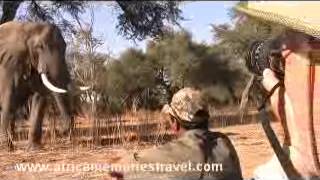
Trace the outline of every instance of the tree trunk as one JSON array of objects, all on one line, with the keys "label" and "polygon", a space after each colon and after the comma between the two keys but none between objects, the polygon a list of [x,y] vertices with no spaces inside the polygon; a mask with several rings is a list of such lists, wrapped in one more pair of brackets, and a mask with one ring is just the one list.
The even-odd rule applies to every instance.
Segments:
[{"label": "tree trunk", "polygon": [[23,1],[3,1],[2,5],[2,9],[3,13],[0,21],[0,24],[2,24],[6,22],[10,21],[14,19],[16,15],[16,13],[20,5]]}]

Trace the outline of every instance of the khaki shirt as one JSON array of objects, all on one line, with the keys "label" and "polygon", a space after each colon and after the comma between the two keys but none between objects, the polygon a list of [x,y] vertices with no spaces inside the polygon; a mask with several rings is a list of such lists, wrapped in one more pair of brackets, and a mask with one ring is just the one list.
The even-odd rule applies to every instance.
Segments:
[{"label": "khaki shirt", "polygon": [[[206,131],[197,129],[198,130],[190,130],[186,132],[179,138],[161,146],[143,150],[139,152],[124,157],[120,162],[127,164],[143,164],[143,170],[148,170],[143,172],[140,170],[133,172],[124,172],[124,178],[127,179],[192,179],[199,179],[201,174],[201,169],[196,167],[204,164],[204,152],[202,147],[208,147],[209,149],[208,153],[210,157],[207,162],[207,171],[210,167],[211,173],[205,172],[204,179],[223,180],[238,180],[242,179],[242,175],[239,160],[236,152],[231,142],[227,136],[218,132],[209,132],[206,136]],[[209,142],[204,146],[205,139]]]}]

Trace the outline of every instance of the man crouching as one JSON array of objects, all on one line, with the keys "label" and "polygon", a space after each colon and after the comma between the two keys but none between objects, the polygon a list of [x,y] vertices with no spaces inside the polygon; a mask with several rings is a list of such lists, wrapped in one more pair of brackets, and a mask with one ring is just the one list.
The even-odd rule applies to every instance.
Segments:
[{"label": "man crouching", "polygon": [[178,138],[166,144],[154,148],[146,149],[123,158],[120,163],[129,166],[133,164],[144,164],[144,171],[127,172],[123,172],[124,179],[198,179],[229,180],[242,180],[242,175],[239,160],[235,149],[227,136],[219,132],[212,132],[208,130],[208,125],[209,113],[205,102],[200,91],[192,88],[185,88],[178,91],[173,97],[171,103],[164,106],[163,111],[170,115],[170,123],[172,131],[176,134]]}]

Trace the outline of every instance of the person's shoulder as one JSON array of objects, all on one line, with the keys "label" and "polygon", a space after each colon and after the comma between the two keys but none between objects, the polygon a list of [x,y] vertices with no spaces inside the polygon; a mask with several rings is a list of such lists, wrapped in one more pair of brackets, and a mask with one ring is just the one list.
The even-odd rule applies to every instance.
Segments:
[{"label": "person's shoulder", "polygon": [[213,143],[215,148],[216,148],[234,151],[234,146],[231,139],[225,133],[214,131],[209,131],[208,134],[209,141],[212,145]]},{"label": "person's shoulder", "polygon": [[198,143],[198,141],[203,141],[201,140],[207,139],[209,142],[223,144],[227,144],[231,143],[231,141],[229,137],[225,134],[221,132],[215,131],[207,131],[199,129],[194,129],[196,130],[191,130],[187,131],[184,135],[177,140],[179,142],[191,142]]},{"label": "person's shoulder", "polygon": [[209,137],[212,139],[214,139],[218,141],[225,142],[230,142],[230,138],[224,133],[216,131],[208,131]]},{"label": "person's shoulder", "polygon": [[133,156],[136,162],[150,163],[157,162],[165,162],[169,163],[171,162],[175,162],[182,153],[181,152],[181,145],[182,143],[177,139],[170,142],[169,142],[165,144],[152,147],[142,150],[133,154]]},{"label": "person's shoulder", "polygon": [[198,149],[199,140],[196,136],[195,133],[190,131],[191,132],[186,132],[184,135],[164,144],[145,149],[135,153],[135,157],[134,159],[138,162],[174,162],[187,161],[191,156],[195,157],[199,154],[199,147]]},{"label": "person's shoulder", "polygon": [[216,138],[229,139],[228,136],[224,133],[217,131],[208,131],[208,134]]}]

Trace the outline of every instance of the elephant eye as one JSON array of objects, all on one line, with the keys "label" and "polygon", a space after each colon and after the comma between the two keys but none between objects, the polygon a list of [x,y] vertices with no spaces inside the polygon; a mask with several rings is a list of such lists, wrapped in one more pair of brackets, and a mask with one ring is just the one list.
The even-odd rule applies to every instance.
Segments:
[{"label": "elephant eye", "polygon": [[39,49],[44,49],[44,45],[43,44],[39,44],[39,48],[38,46]]},{"label": "elephant eye", "polygon": [[37,44],[36,48],[40,50],[43,50],[45,47],[43,43],[38,43],[40,44]]}]

